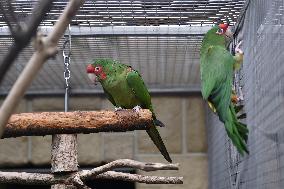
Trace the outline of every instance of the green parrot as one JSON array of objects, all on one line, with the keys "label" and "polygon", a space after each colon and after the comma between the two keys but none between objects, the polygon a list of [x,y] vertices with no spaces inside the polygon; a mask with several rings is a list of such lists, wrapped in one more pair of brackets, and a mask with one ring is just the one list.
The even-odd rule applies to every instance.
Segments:
[{"label": "green parrot", "polygon": [[156,127],[157,126],[162,126],[163,128],[164,124],[156,118],[153,108],[148,90],[144,83],[142,78],[138,72],[127,65],[119,63],[120,62],[110,59],[97,59],[91,64],[87,65],[87,71],[89,78],[95,82],[98,81],[100,82],[105,93],[109,101],[115,106],[119,109],[124,108],[128,109],[133,108],[137,111],[141,108],[149,109],[152,113],[153,117],[153,123],[150,128],[146,131],[152,140],[164,157],[168,162],[172,162],[172,161],[166,148]]},{"label": "green parrot", "polygon": [[237,149],[240,154],[249,153],[246,144],[248,136],[248,130],[247,126],[239,121],[237,116],[236,107],[231,100],[232,91],[233,75],[234,70],[238,69],[239,65],[242,61],[243,52],[237,46],[236,51],[236,56],[233,56],[226,48],[228,42],[228,38],[232,36],[227,24],[219,24],[221,25],[215,26],[206,33],[203,39],[200,51],[200,60],[201,82],[202,87],[201,90],[203,98],[208,101],[209,107],[219,116],[219,120],[224,123],[227,134]]}]

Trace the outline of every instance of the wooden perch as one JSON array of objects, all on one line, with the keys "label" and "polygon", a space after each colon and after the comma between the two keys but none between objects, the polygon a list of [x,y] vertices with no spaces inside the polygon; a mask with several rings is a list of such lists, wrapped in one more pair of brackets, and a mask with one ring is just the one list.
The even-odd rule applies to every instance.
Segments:
[{"label": "wooden perch", "polygon": [[45,174],[37,173],[28,173],[24,172],[20,173],[16,172],[0,172],[0,183],[19,184],[49,185],[56,184],[61,184],[72,185],[76,186],[80,188],[89,188],[83,183],[87,180],[100,179],[112,179],[151,184],[183,184],[183,177],[168,177],[150,176],[146,176],[137,174],[133,174],[111,171],[109,170],[116,168],[128,167],[132,167],[137,169],[150,171],[161,170],[178,170],[178,164],[172,164],[150,163],[144,163],[132,160],[126,159],[120,159],[122,160],[117,160],[91,170],[84,170],[73,173],[62,175]]},{"label": "wooden perch", "polygon": [[85,133],[110,132],[121,132],[133,130],[142,130],[147,128],[151,124],[152,120],[152,113],[148,110],[141,109],[138,113],[132,110],[106,111],[86,111],[64,112],[53,112],[31,113],[26,113],[16,114],[12,115],[7,124],[4,131],[2,138],[14,137],[23,136],[40,136],[54,134],[62,134]]}]

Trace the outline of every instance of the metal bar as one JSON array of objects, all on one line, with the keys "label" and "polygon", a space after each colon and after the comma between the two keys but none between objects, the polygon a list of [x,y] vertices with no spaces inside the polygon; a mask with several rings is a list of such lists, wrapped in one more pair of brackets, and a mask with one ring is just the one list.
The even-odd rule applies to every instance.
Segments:
[{"label": "metal bar", "polygon": [[247,0],[244,5],[239,16],[237,21],[236,24],[234,32],[234,36],[236,36],[241,29],[244,23],[243,23],[246,13],[247,10],[251,1],[249,0]]},{"label": "metal bar", "polygon": [[[171,94],[176,93],[174,94],[185,93],[189,94],[192,93],[200,93],[201,91],[200,87],[198,86],[188,86],[190,87],[182,88],[150,88],[150,90],[149,90],[151,94]],[[57,95],[61,95],[65,94],[65,89],[59,89],[55,90],[51,89],[50,90],[34,91],[32,91],[26,92],[25,96],[42,96]],[[102,94],[104,93],[102,89],[72,89],[72,93],[71,96],[74,95],[89,95]],[[0,96],[5,96],[9,93],[7,92],[0,92]]]},{"label": "metal bar", "polygon": [[[93,36],[114,36],[112,35],[121,36],[145,36],[146,33],[148,37],[149,36],[155,36],[159,35],[168,36],[201,36],[205,34],[212,26],[117,26],[95,27],[84,27],[72,26],[70,33],[72,37]],[[6,37],[11,36],[11,34],[8,27],[0,27],[0,37]],[[47,27],[49,26],[43,27],[43,26],[39,28],[43,34],[47,34],[51,32],[53,27]],[[69,35],[68,30],[64,35]]]}]

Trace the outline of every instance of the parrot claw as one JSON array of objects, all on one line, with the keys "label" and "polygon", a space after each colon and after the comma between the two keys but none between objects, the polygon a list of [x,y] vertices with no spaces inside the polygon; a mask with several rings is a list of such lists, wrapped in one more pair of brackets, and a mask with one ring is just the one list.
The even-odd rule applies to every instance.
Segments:
[{"label": "parrot claw", "polygon": [[133,110],[137,113],[142,109],[139,105],[138,105],[134,107]]},{"label": "parrot claw", "polygon": [[244,53],[240,48],[241,45],[243,41],[241,41],[236,45],[235,50],[235,52],[240,54],[244,54]]},{"label": "parrot claw", "polygon": [[115,106],[115,112],[123,110],[123,108],[121,107],[116,108]]},{"label": "parrot claw", "polygon": [[242,101],[244,100],[244,96],[242,91],[242,87],[239,87],[239,92],[240,94],[238,98],[241,102]]}]

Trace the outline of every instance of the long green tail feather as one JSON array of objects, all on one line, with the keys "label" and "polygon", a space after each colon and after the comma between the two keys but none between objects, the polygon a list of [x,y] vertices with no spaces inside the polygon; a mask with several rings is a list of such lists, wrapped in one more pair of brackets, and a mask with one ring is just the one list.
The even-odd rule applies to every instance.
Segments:
[{"label": "long green tail feather", "polygon": [[[232,102],[230,105],[230,111],[231,111],[234,122],[236,122],[237,127],[238,131],[243,139],[244,139],[246,143],[248,138],[248,133],[249,131],[246,124],[244,124],[238,121],[243,118],[237,115],[241,109],[237,112],[236,111],[236,107],[232,105]],[[241,114],[241,116],[244,115],[246,115],[246,113],[242,113],[244,114]]]},{"label": "long green tail feather", "polygon": [[159,150],[166,160],[171,163],[172,161],[172,159],[171,159],[169,154],[158,131],[156,127],[153,122],[153,125],[149,128],[151,129],[146,130],[146,131],[150,137],[151,139]]},{"label": "long green tail feather", "polygon": [[244,155],[244,152],[249,153],[248,149],[247,148],[246,143],[248,136],[248,130],[245,124],[242,123],[237,120],[236,113],[231,103],[230,108],[228,114],[228,118],[225,122],[225,127],[228,135],[231,139],[233,143],[239,152],[240,154]]},{"label": "long green tail feather", "polygon": [[165,127],[164,123],[163,123],[159,120],[158,119],[154,119],[154,125],[157,126],[161,127]]},{"label": "long green tail feather", "polygon": [[[240,122],[239,121],[237,117],[236,110],[239,112],[243,108],[242,106],[236,107],[234,107],[232,103],[230,98],[231,94],[231,85],[230,85],[225,82],[224,82],[212,91],[208,100],[213,103],[214,106],[219,117],[219,120],[223,122],[228,136],[232,141],[232,142],[239,152],[240,154],[244,155],[245,152],[248,153],[248,150],[246,146],[246,142],[248,137],[248,130],[246,125]],[[229,80],[226,82],[231,83]]]}]

